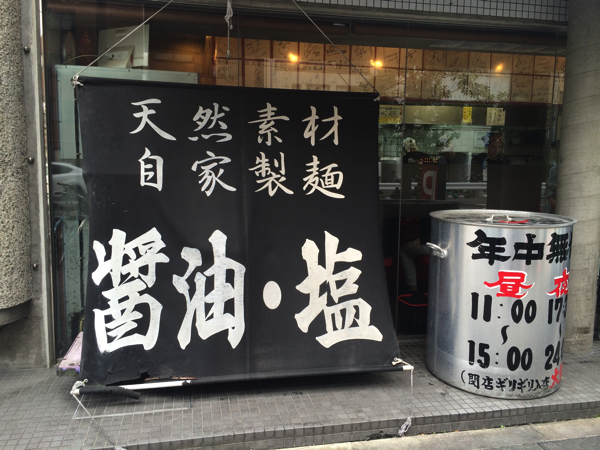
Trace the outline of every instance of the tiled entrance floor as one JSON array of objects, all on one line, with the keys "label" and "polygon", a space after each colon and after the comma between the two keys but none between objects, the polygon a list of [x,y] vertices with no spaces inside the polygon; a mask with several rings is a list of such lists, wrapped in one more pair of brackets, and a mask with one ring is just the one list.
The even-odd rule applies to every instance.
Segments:
[{"label": "tiled entrance floor", "polygon": [[144,391],[138,401],[108,395],[83,397],[82,402],[95,418],[95,424],[69,394],[75,379],[67,376],[57,377],[54,369],[0,370],[0,448],[8,450],[45,448],[78,449],[114,448],[114,444],[129,449],[266,449],[360,440],[376,434],[395,434],[412,411],[412,425],[407,434],[414,434],[505,426],[536,422],[590,417],[600,414],[600,342],[595,342],[593,353],[585,356],[565,355],[562,383],[559,391],[545,398],[529,400],[500,400],[475,395],[448,386],[435,378],[426,369],[424,359],[424,339],[400,340],[403,359],[415,365],[414,380],[414,397],[411,403],[410,372],[395,372],[353,375],[343,375],[246,382]]}]

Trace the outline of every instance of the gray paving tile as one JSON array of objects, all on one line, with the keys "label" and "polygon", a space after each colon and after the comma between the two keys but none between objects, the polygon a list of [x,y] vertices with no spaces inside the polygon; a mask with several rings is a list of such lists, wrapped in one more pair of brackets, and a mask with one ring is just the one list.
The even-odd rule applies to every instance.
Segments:
[{"label": "gray paving tile", "polygon": [[[399,372],[345,375],[228,384],[145,392],[139,401],[107,396],[84,396],[82,402],[110,436],[111,440],[137,448],[263,448],[347,441],[364,438],[383,429],[396,430],[413,411],[413,428],[408,432],[438,432],[593,416],[600,412],[600,343],[595,343],[592,355],[566,355],[561,391],[545,398],[529,400],[511,400],[482,397],[449,387],[432,376],[425,367],[423,339],[400,342],[403,358],[415,365],[414,398],[410,398],[410,375]],[[110,447],[110,443],[69,394],[74,378],[57,377],[49,370],[0,370],[0,447],[35,446],[53,448],[95,448]]]}]

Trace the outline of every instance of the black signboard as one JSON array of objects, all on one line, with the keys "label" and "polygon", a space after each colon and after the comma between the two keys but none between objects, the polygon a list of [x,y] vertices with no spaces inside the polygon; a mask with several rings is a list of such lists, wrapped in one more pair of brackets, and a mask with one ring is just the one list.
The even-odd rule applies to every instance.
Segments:
[{"label": "black signboard", "polygon": [[84,164],[90,211],[90,257],[82,363],[85,377],[107,384],[147,377],[192,377],[202,382],[358,371],[390,370],[398,351],[387,295],[380,238],[378,206],[377,141],[378,103],[371,94],[232,88],[82,78],[77,89]]}]

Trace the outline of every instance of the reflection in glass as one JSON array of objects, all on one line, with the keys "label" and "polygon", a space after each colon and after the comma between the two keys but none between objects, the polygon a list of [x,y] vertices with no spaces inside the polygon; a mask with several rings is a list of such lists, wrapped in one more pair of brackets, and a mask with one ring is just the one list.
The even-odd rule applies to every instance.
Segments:
[{"label": "reflection in glass", "polygon": [[[398,295],[414,284],[405,282],[400,267],[400,249],[405,243],[419,241],[427,229],[426,220],[430,211],[442,209],[495,207],[552,212],[556,188],[556,151],[561,137],[557,131],[563,94],[565,57],[552,54],[512,54],[489,43],[482,52],[476,41],[447,49],[413,39],[410,46],[384,47],[370,36],[348,38],[340,35],[336,46],[315,41],[314,35],[278,32],[263,28],[243,29],[235,24],[236,36],[227,37],[225,25],[221,29],[202,21],[212,13],[180,4],[170,8],[168,19],[158,16],[130,42],[123,42],[99,66],[88,69],[84,75],[257,88],[373,92],[374,86],[380,95],[379,156],[380,196],[385,263],[390,299],[397,321]],[[124,31],[136,26],[156,10],[137,3],[118,2],[118,8],[103,2],[48,0],[43,2],[48,144],[52,176],[50,185],[53,228],[57,354],[63,355],[81,327],[88,258],[87,192],[81,172],[84,153],[79,144],[76,107],[70,77],[88,64]],[[418,289],[427,292],[426,255],[413,254]],[[489,144],[492,133],[502,131],[502,149]],[[510,164],[495,164],[494,151]]]}]

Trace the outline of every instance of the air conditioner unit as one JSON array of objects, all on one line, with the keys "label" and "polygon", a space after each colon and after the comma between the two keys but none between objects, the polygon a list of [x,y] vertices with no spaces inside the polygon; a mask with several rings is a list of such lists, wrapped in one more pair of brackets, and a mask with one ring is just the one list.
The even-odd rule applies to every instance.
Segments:
[{"label": "air conditioner unit", "polygon": [[119,46],[114,48],[101,58],[98,62],[98,67],[117,68],[132,68],[133,62],[133,58],[134,46]]},{"label": "air conditioner unit", "polygon": [[[111,50],[114,55],[118,48],[120,53],[124,47],[133,47],[131,67],[148,67],[149,63],[149,25],[147,24],[138,29],[120,43],[119,41],[133,31],[135,27],[128,27],[100,30],[99,35],[99,41],[98,48],[99,54],[103,53],[114,45],[119,42],[118,46]],[[103,57],[99,66],[108,67],[126,67],[122,65],[115,66],[103,65],[107,60]]]}]

